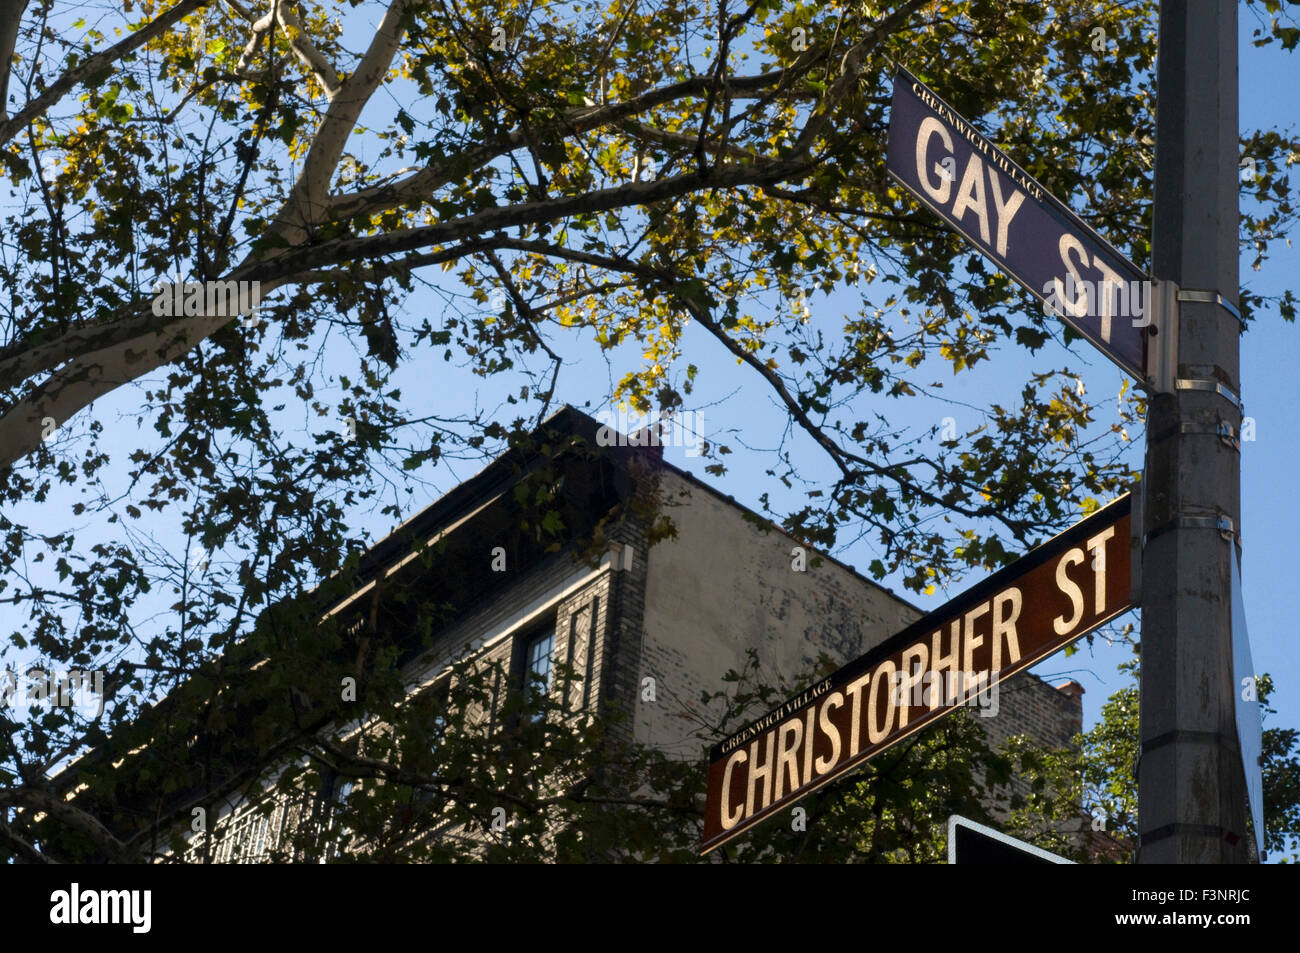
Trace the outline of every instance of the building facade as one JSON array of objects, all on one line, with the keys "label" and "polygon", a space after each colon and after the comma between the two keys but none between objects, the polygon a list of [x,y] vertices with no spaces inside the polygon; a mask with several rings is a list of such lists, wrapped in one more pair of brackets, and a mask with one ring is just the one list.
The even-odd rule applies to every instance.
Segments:
[{"label": "building facade", "polygon": [[[491,726],[509,694],[542,683],[574,713],[619,709],[621,740],[652,746],[670,757],[703,763],[700,731],[716,713],[701,699],[723,688],[728,671],[742,671],[756,658],[768,683],[793,683],[829,659],[838,665],[862,654],[924,614],[919,609],[829,556],[816,552],[666,459],[650,434],[614,442],[595,420],[567,406],[539,427],[530,446],[517,446],[374,546],[362,562],[351,591],[323,606],[323,614],[360,639],[367,631],[411,634],[397,662],[413,696],[445,684],[451,667],[470,658],[499,674],[481,718]],[[269,812],[249,792],[286,754],[272,747],[249,756],[247,768],[200,779],[171,796],[141,804],[139,815],[171,816],[182,829],[199,803],[213,817],[192,835],[186,857],[192,861],[247,862],[295,858],[281,849],[289,831],[306,822],[331,830],[331,804],[348,795],[349,781],[326,777],[319,796],[277,801]],[[1026,672],[1001,688],[986,724],[992,744],[1023,733],[1043,745],[1064,746],[1082,726],[1081,688],[1072,681],[1058,690]],[[546,517],[530,503],[538,498],[564,529],[557,535],[537,532]],[[336,730],[347,718],[333,712],[319,722]],[[346,842],[346,832],[337,831],[334,850]],[[76,766],[63,781],[73,789]]]}]

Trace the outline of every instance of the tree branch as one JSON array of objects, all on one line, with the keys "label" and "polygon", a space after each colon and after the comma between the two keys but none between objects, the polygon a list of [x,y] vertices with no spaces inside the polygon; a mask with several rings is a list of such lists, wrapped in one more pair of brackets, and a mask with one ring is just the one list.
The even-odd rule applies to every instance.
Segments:
[{"label": "tree branch", "polygon": [[280,217],[281,227],[279,232],[292,246],[297,244],[306,236],[306,229],[322,220],[328,211],[328,188],[347,140],[353,130],[362,110],[385,77],[405,32],[400,22],[409,0],[392,0],[369,47],[355,70],[336,92],[304,161],[302,172]]},{"label": "tree branch", "polygon": [[62,75],[41,94],[6,122],[0,123],[0,145],[7,143],[15,134],[81,82],[99,73],[118,60],[161,34],[189,14],[206,6],[211,0],[183,0],[157,17],[147,25],[127,34],[119,43],[89,57]]},{"label": "tree branch", "polygon": [[57,863],[54,859],[41,852],[25,839],[18,835],[9,824],[0,817],[0,840],[12,848],[16,854],[31,863],[40,864],[53,864]]},{"label": "tree branch", "polygon": [[29,0],[9,0],[0,6],[0,125],[7,114],[7,93],[13,52],[22,19]]},{"label": "tree branch", "polygon": [[86,835],[112,858],[119,862],[135,859],[126,846],[109,832],[97,818],[75,807],[55,794],[30,788],[0,789],[0,809],[12,806],[32,810],[42,811],[59,822]]},{"label": "tree branch", "polygon": [[332,102],[341,87],[341,82],[334,68],[310,40],[296,12],[289,3],[278,0],[275,9],[277,19],[285,31],[291,47],[302,63],[313,75],[324,91],[328,101]]},{"label": "tree branch", "polygon": [[[401,181],[332,196],[327,219],[374,214],[409,202],[426,200],[431,193],[495,159],[527,144],[523,131],[518,129],[494,141],[480,144],[428,166]],[[650,90],[619,103],[576,108],[565,112],[550,126],[536,127],[534,131],[578,135],[609,125],[616,125],[655,107],[706,93],[714,80],[708,76],[696,76]],[[795,66],[728,80],[728,90],[734,98],[762,95],[786,82],[790,74],[804,63],[802,59]]]}]

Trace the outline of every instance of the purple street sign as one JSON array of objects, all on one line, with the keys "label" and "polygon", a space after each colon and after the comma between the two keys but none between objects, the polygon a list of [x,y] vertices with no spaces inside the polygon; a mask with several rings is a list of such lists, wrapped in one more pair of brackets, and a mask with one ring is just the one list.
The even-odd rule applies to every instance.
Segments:
[{"label": "purple street sign", "polygon": [[1150,322],[1150,284],[1146,275],[909,72],[900,69],[895,75],[886,166],[890,175],[964,236],[1000,268],[1043,302],[1045,310],[1058,315],[1137,381],[1145,384],[1145,329]]}]

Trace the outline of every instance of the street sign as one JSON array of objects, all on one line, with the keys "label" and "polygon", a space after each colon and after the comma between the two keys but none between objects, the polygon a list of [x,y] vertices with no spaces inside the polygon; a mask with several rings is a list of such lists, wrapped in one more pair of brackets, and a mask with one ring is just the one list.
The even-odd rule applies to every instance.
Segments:
[{"label": "street sign", "polygon": [[991,828],[958,815],[951,815],[948,825],[948,864],[1072,864],[1073,862]]},{"label": "street sign", "polygon": [[940,98],[906,71],[899,69],[894,80],[887,159],[888,173],[977,247],[1000,268],[1043,302],[1045,310],[1058,315],[1137,381],[1146,384],[1146,326],[1150,324],[1150,283],[1146,275]]},{"label": "street sign", "polygon": [[713,849],[968,701],[987,695],[998,682],[1024,670],[1131,607],[1130,496],[1126,494],[916,622],[714,747],[711,751],[702,854]]}]

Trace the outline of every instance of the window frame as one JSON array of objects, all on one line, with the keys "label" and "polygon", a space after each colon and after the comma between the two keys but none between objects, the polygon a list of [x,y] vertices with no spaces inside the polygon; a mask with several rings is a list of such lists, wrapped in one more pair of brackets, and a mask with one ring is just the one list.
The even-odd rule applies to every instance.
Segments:
[{"label": "window frame", "polygon": [[[516,636],[514,653],[515,657],[513,684],[525,706],[531,700],[533,691],[541,690],[546,695],[551,693],[555,686],[556,649],[559,634],[557,616],[551,615],[540,624]],[[546,655],[547,663],[544,687],[535,687],[531,677],[535,671],[533,648],[549,638],[550,645]]]}]

